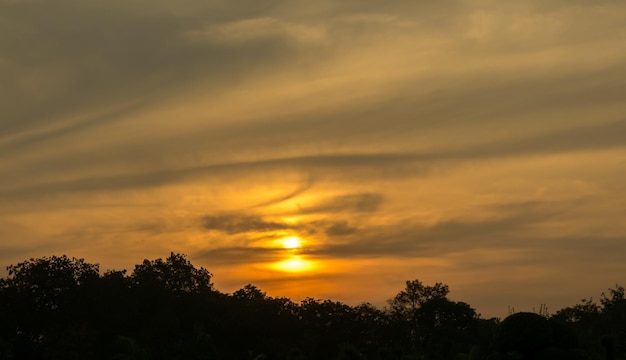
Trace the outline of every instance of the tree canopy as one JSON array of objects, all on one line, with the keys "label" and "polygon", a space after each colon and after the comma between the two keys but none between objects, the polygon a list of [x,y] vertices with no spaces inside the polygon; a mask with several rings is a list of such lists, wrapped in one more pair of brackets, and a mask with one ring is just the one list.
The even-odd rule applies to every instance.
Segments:
[{"label": "tree canopy", "polygon": [[284,297],[271,297],[251,283],[228,295],[215,289],[210,271],[193,266],[184,254],[171,253],[166,259],[142,260],[129,275],[126,270],[111,270],[101,273],[98,265],[64,255],[31,259],[8,267],[8,277],[0,279],[0,359],[443,359],[528,359],[551,358],[586,359],[623,357],[625,353],[626,304],[623,287],[618,285],[601,295],[599,305],[590,299],[558,311],[553,316],[523,313],[514,314],[501,322],[497,319],[482,319],[468,303],[449,299],[450,288],[442,282],[427,286],[417,279],[406,281],[405,288],[388,301],[389,306],[381,310],[367,303],[354,306],[327,299],[306,298],[298,303]]}]

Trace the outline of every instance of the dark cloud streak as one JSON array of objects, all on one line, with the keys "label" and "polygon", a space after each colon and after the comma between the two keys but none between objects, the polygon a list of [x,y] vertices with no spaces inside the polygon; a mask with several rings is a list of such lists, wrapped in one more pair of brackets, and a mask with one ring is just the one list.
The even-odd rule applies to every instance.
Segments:
[{"label": "dark cloud streak", "polygon": [[261,216],[247,215],[220,215],[216,216],[205,216],[202,220],[202,226],[208,230],[216,230],[225,232],[229,234],[234,234],[250,232],[270,231],[288,229],[287,225],[282,223],[267,221],[263,220]]},{"label": "dark cloud streak", "polygon": [[494,206],[493,209],[498,211],[500,215],[494,215],[484,220],[447,220],[429,226],[401,219],[397,222],[381,228],[366,227],[359,232],[358,237],[352,237],[349,241],[307,249],[306,254],[329,258],[364,257],[427,257],[438,256],[480,248],[518,248],[535,247],[527,241],[538,243],[542,241],[532,234],[532,227],[551,221],[570,208],[553,208],[547,204],[532,203],[516,204]]},{"label": "dark cloud streak", "polygon": [[17,187],[0,192],[0,197],[7,199],[12,199],[50,194],[73,192],[121,190],[157,186],[174,183],[184,180],[197,179],[207,176],[225,176],[232,175],[239,176],[261,170],[266,171],[276,170],[297,169],[301,171],[322,175],[319,171],[323,169],[331,174],[338,169],[351,170],[364,176],[371,176],[379,173],[381,169],[411,171],[415,174],[423,174],[427,170],[418,162],[424,157],[414,154],[348,154],[344,155],[313,156],[218,164],[175,170],[151,172],[118,176],[83,178],[78,180],[48,183],[21,188]]},{"label": "dark cloud streak", "polygon": [[[280,169],[292,169],[308,173],[319,179],[349,171],[352,177],[362,176],[371,178],[384,177],[424,176],[428,174],[428,169],[439,162],[443,164],[456,161],[479,160],[487,158],[500,158],[512,156],[528,156],[551,153],[565,153],[570,151],[607,149],[626,146],[626,137],[622,136],[626,131],[626,120],[621,120],[612,123],[578,127],[512,141],[494,143],[452,151],[430,154],[401,153],[345,154],[323,155],[259,160],[227,163],[116,176],[86,177],[71,181],[51,182],[23,187],[17,186],[0,190],[0,198],[12,199],[68,192],[120,190],[164,185],[207,176],[226,176],[230,174],[239,176],[260,171],[270,171]],[[374,196],[367,201],[357,206],[376,207],[381,201]],[[336,205],[327,204],[322,206],[341,208],[341,203],[354,200],[352,198],[337,199]]]},{"label": "dark cloud streak", "polygon": [[282,259],[289,251],[284,249],[280,249],[257,247],[242,247],[224,247],[216,249],[207,250],[195,253],[192,257],[205,259],[211,263],[217,265],[239,264],[276,261]]},{"label": "dark cloud streak", "polygon": [[332,199],[323,201],[314,205],[305,207],[300,207],[300,212],[304,214],[323,213],[359,212],[374,212],[378,210],[383,200],[382,194],[368,193],[364,193],[362,194],[352,194],[333,197]]},{"label": "dark cloud streak", "polygon": [[308,190],[312,188],[314,183],[313,179],[310,177],[305,183],[301,184],[298,188],[291,192],[285,195],[260,203],[254,205],[253,208],[260,208],[282,203],[286,201],[294,198],[304,193]]}]

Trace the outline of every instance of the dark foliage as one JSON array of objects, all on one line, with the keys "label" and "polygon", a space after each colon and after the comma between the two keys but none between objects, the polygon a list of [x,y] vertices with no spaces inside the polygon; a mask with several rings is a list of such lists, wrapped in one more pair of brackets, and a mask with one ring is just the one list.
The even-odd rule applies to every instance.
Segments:
[{"label": "dark foliage", "polygon": [[129,276],[125,270],[100,273],[98,265],[65,256],[32,259],[8,267],[8,277],[0,279],[0,360],[11,359],[274,359],[390,359],[624,359],[626,332],[626,304],[623,287],[617,286],[601,296],[600,305],[585,299],[581,304],[561,310],[550,318],[530,313],[513,314],[503,321],[482,319],[467,303],[448,300],[449,287],[441,282],[429,287],[418,280],[406,281],[406,288],[389,301],[389,308],[381,310],[367,303],[353,306],[334,301],[308,298],[296,304],[287,298],[274,298],[250,284],[231,294],[224,294],[214,288],[211,274],[205,268],[195,268],[184,255],[171,253],[166,259],[144,260]]}]

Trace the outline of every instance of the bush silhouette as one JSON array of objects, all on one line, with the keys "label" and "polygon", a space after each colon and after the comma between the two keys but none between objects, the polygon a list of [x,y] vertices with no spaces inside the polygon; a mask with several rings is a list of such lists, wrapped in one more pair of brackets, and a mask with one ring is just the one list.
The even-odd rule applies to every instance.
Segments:
[{"label": "bush silhouette", "polygon": [[552,330],[549,321],[542,316],[534,313],[524,312],[509,315],[500,325],[496,337],[496,350],[502,353],[515,353],[521,355],[523,359],[532,359],[536,353],[552,344],[553,340]]}]

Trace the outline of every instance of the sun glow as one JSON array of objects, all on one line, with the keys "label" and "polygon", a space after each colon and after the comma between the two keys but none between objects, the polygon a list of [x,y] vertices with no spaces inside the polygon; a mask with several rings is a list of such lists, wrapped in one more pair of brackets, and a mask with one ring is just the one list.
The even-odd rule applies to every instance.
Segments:
[{"label": "sun glow", "polygon": [[313,269],[314,265],[312,261],[306,260],[301,257],[302,256],[294,255],[287,259],[273,264],[272,267],[277,270],[291,272],[300,272],[309,270]]},{"label": "sun glow", "polygon": [[282,246],[287,249],[296,249],[301,247],[302,243],[301,239],[295,236],[290,236],[282,239],[281,240]]},{"label": "sun glow", "polygon": [[313,269],[315,265],[313,261],[305,259],[306,258],[298,254],[304,245],[305,241],[297,235],[290,235],[281,237],[273,241],[273,246],[280,247],[283,249],[283,260],[268,264],[272,269],[287,272],[301,272]]}]

